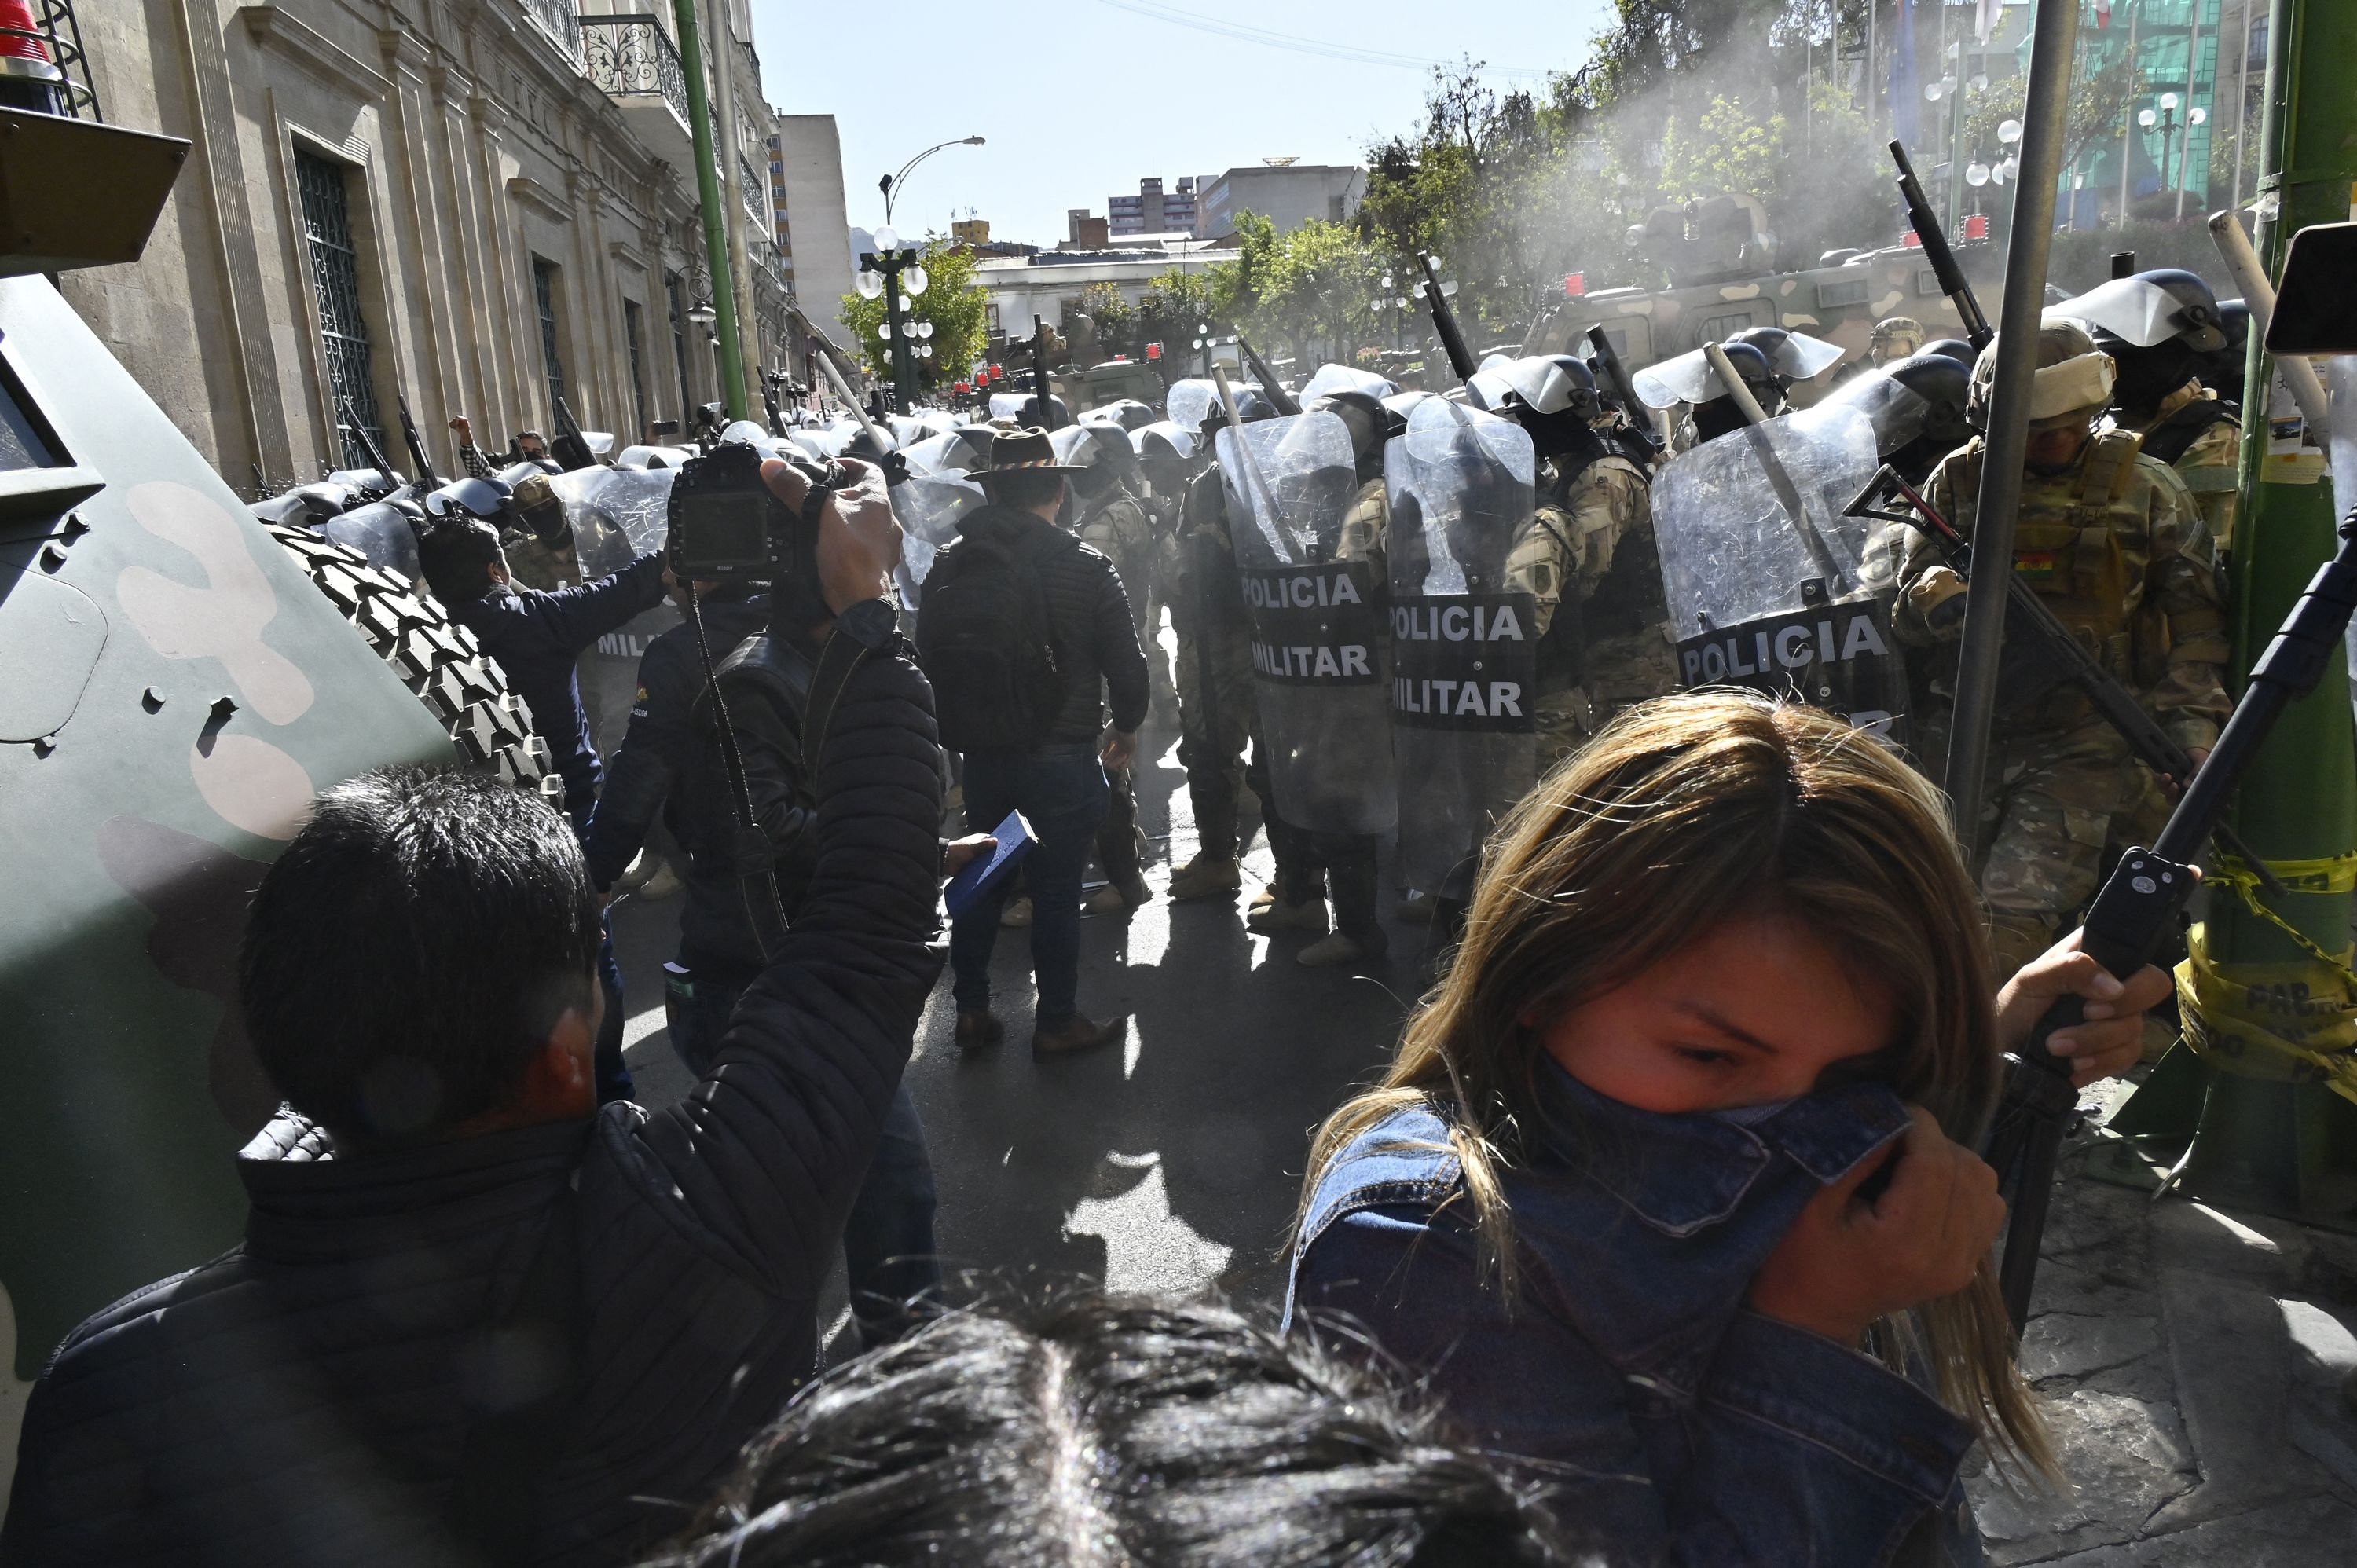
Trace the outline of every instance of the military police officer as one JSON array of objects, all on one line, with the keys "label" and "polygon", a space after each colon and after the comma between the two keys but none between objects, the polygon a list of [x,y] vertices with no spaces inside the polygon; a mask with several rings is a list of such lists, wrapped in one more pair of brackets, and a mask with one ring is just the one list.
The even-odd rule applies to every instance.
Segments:
[{"label": "military police officer", "polygon": [[[2014,571],[2138,698],[2197,762],[2213,744],[2230,705],[2221,680],[2228,646],[2211,533],[2192,499],[2171,467],[2141,452],[2139,436],[2119,426],[2093,427],[2114,397],[2115,362],[2077,322],[2049,317],[2039,334],[2028,460],[2012,560],[1983,568]],[[2105,847],[2145,801],[2151,777],[2074,686],[2026,659],[2001,668],[1983,821],[1975,826],[1976,864],[2001,977],[2009,975],[2066,931],[2095,888]],[[1966,586],[1923,534],[1909,530],[1893,628],[1903,641],[1953,644],[1960,634]],[[1983,479],[1984,441],[1976,436],[1935,468],[1926,498],[1969,538]],[[1972,377],[1970,418],[1984,429],[1997,352],[1994,343],[1980,354]],[[1935,716],[1927,748],[1936,757],[1943,742]]]}]

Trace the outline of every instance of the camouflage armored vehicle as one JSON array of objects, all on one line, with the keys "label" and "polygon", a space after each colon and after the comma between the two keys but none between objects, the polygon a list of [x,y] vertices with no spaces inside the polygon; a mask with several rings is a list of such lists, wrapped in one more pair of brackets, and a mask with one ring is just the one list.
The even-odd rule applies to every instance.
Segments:
[{"label": "camouflage armored vehicle", "polygon": [[0,111],[0,1061],[16,1105],[0,1154],[0,1497],[12,1469],[23,1389],[76,1321],[144,1283],[206,1261],[239,1239],[246,1203],[231,1156],[274,1109],[235,1006],[234,962],[249,896],[321,788],[381,764],[472,759],[533,784],[543,758],[490,661],[404,579],[310,532],[257,520],[41,274],[136,259],[188,148],[185,141],[44,114]]},{"label": "camouflage armored vehicle", "polygon": [[[1795,272],[1769,274],[1760,263],[1766,252],[1764,207],[1749,197],[1722,196],[1682,208],[1661,208],[1631,237],[1641,253],[1668,271],[1674,285],[1665,289],[1610,288],[1567,298],[1544,317],[1523,351],[1534,354],[1585,353],[1587,330],[1600,326],[1631,371],[1758,326],[1802,330],[1845,349],[1844,365],[1863,357],[1875,322],[1894,315],[1915,318],[1932,338],[1962,337],[1961,322],[1921,249],[1909,244],[1855,253],[1828,252],[1827,264]],[[2002,255],[1985,241],[1965,240],[1955,250],[1990,317],[1999,310]],[[1809,390],[1820,390],[1843,373],[1838,365]],[[1798,388],[1795,402],[1814,401]]]}]

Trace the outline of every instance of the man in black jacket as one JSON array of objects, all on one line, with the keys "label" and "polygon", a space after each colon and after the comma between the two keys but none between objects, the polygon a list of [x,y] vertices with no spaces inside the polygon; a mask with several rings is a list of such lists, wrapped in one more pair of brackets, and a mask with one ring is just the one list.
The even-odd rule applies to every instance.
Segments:
[{"label": "man in black jacket", "polygon": [[[738,1010],[707,1078],[664,1112],[593,1101],[597,906],[573,832],[539,800],[474,774],[393,769],[331,789],[259,888],[242,960],[241,993],[256,1051],[290,1104],[240,1156],[252,1209],[239,1249],[103,1310],[68,1338],[30,1396],[0,1557],[11,1568],[96,1563],[402,1565],[433,1563],[614,1563],[672,1530],[817,1363],[816,1299],[934,979],[940,775],[928,686],[900,649],[881,595],[899,536],[879,481],[830,502],[818,559],[836,627],[827,658],[855,660],[816,749],[816,857],[801,916]],[[772,481],[798,507],[799,477]]]},{"label": "man in black jacket", "polygon": [[[597,581],[549,592],[515,585],[497,528],[456,511],[429,527],[420,542],[421,566],[434,593],[458,623],[471,630],[529,709],[565,786],[565,810],[577,834],[585,832],[603,774],[578,685],[577,660],[586,648],[661,602],[672,577],[660,553],[650,552],[624,569]],[[634,1089],[623,1055],[623,989],[619,967],[608,937],[602,940],[597,962],[607,1015],[596,1047],[600,1101],[628,1099]]]},{"label": "man in black jacket", "polygon": [[[745,878],[737,817],[694,625],[685,622],[654,638],[642,657],[627,733],[611,757],[584,846],[591,884],[605,896],[640,850],[659,811],[689,858],[676,961],[665,966],[667,1036],[676,1056],[699,1079],[707,1072],[737,1004],[782,937],[765,892]],[[814,850],[808,777],[794,737],[798,735],[828,612],[813,586],[792,587],[776,635],[770,594],[753,586],[697,583],[697,607],[706,645],[722,681],[742,757],[752,813],[771,854],[780,910],[791,920],[807,894]],[[934,1236],[937,1193],[920,1115],[905,1083],[893,1095],[876,1155],[852,1207],[843,1242],[848,1291],[861,1341],[870,1348],[907,1327],[909,1303],[938,1295],[942,1279]],[[802,696],[789,715],[777,714],[770,682],[746,685],[732,665],[762,663]]]},{"label": "man in black jacket", "polygon": [[[990,467],[976,476],[989,500],[958,522],[959,539],[943,547],[945,558],[978,542],[997,546],[1035,569],[1049,636],[1062,682],[1062,704],[1039,745],[1021,750],[964,752],[963,790],[968,828],[988,833],[1012,811],[1022,811],[1039,841],[1023,865],[1034,908],[1030,935],[1037,987],[1033,1056],[1046,1058],[1114,1043],[1126,1034],[1126,1015],[1098,1026],[1080,1013],[1076,1005],[1081,879],[1095,832],[1110,807],[1105,768],[1128,766],[1151,695],[1146,663],[1121,579],[1105,555],[1056,529],[1070,468],[1057,463],[1046,433],[1025,429],[995,439]],[[955,1039],[962,1051],[985,1048],[1003,1038],[1003,1026],[990,1011],[989,966],[1006,890],[952,922],[951,950],[957,1010]],[[1105,731],[1106,698],[1111,698],[1111,727]]]}]

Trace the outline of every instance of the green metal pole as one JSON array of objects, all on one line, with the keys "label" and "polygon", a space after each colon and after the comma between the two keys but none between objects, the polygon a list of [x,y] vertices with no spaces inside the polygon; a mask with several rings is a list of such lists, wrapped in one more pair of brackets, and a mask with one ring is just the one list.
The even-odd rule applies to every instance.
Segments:
[{"label": "green metal pole", "polygon": [[689,107],[701,215],[712,286],[724,398],[731,421],[750,417],[735,286],[726,238],[725,210],[719,184],[705,59],[694,0],[674,0],[674,17]]},{"label": "green metal pole", "polygon": [[[2273,0],[2270,17],[2261,196],[2280,201],[2273,220],[2263,220],[2256,245],[2269,275],[2278,277],[2289,236],[2309,224],[2348,220],[2357,169],[2357,101],[2347,91],[2347,62],[2357,56],[2357,0]],[[2186,1168],[2187,1186],[2201,1195],[2311,1219],[2350,1221],[2350,1178],[2357,1174],[2357,1111],[2325,1088],[2220,1073],[2210,1085]],[[2287,395],[2276,392],[2276,369],[2253,333],[2246,375],[2241,516],[2233,546],[2237,596],[2233,662],[2237,686],[2319,564],[2335,553],[2333,496],[2319,446],[2271,451],[2270,416],[2296,413]],[[2316,693],[2286,713],[2240,787],[2234,823],[2256,854],[2271,861],[2324,859],[2357,849],[2357,751],[2349,682],[2329,675]],[[2210,897],[2211,950],[2222,965],[2298,961],[2304,955],[2282,931],[2249,913],[2237,898],[2221,894]],[[2298,891],[2267,899],[2277,914],[2328,952],[2339,953],[2351,943],[2351,897],[2341,893]]]}]

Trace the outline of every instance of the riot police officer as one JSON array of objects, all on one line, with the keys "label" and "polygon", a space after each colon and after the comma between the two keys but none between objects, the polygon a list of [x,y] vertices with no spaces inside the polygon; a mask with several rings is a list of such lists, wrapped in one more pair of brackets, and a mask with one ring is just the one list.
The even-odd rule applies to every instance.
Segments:
[{"label": "riot police officer", "polygon": [[[583,840],[592,885],[608,896],[660,816],[689,856],[676,959],[664,966],[666,1029],[673,1052],[694,1077],[706,1075],[737,1001],[784,935],[776,917],[793,918],[812,871],[816,822],[798,740],[800,714],[819,647],[807,631],[831,619],[813,584],[802,585],[773,628],[770,596],[755,587],[695,584],[705,636],[725,687],[757,825],[772,855],[777,909],[750,887],[712,700],[694,626],[683,622],[653,639],[641,660],[637,700]],[[936,1193],[921,1122],[904,1083],[886,1113],[880,1143],[845,1231],[845,1255],[856,1321],[864,1345],[884,1343],[906,1326],[903,1308],[942,1283],[933,1237]]]},{"label": "riot police officer", "polygon": [[[1174,901],[1228,895],[1242,886],[1237,850],[1239,798],[1245,782],[1244,755],[1255,724],[1249,614],[1234,571],[1223,479],[1213,452],[1212,433],[1225,418],[1215,395],[1189,402],[1178,395],[1189,383],[1175,383],[1168,404],[1175,420],[1192,417],[1196,471],[1188,485],[1178,531],[1168,556],[1172,615],[1178,640],[1177,682],[1181,714],[1181,751],[1199,840],[1197,854],[1173,871],[1169,893]],[[1239,414],[1248,423],[1276,417],[1275,407],[1255,390],[1237,391]]]},{"label": "riot police officer", "polygon": [[2228,340],[2223,314],[2210,286],[2195,274],[2179,269],[2156,269],[2109,281],[2093,291],[2050,307],[2049,314],[2083,321],[2093,327],[2095,344],[2116,363],[2112,424],[2141,437],[2143,453],[2174,467],[2199,507],[2219,550],[2231,548],[2239,477],[2240,409],[2203,385],[2198,371],[2201,357],[2223,349]]},{"label": "riot police officer", "polygon": [[[1078,468],[1068,487],[1067,511],[1061,525],[1110,559],[1127,596],[1141,647],[1152,650],[1151,535],[1146,514],[1126,481],[1136,478],[1137,461],[1127,433],[1114,424],[1071,424],[1052,433],[1049,440],[1059,461]],[[1096,854],[1108,884],[1082,902],[1084,912],[1114,915],[1139,908],[1150,897],[1142,873],[1145,837],[1136,822],[1134,768],[1125,765],[1108,768],[1109,807],[1096,835]]]},{"label": "riot police officer", "polygon": [[1964,445],[1973,433],[1966,419],[1971,381],[1968,368],[1943,354],[1919,354],[1855,377],[1827,395],[1820,406],[1855,406],[1874,424],[1878,456],[1912,487],[1921,487],[1936,462]]},{"label": "riot police officer", "polygon": [[[2012,574],[2041,596],[2198,762],[2212,745],[2230,705],[2221,678],[2228,644],[2211,534],[2191,497],[2170,467],[2141,452],[2138,435],[2116,425],[2094,425],[2115,396],[2115,364],[2077,322],[2050,315],[2039,332],[2028,459],[2012,561],[1983,568]],[[2027,661],[2002,669],[1983,820],[1974,826],[1976,866],[2001,976],[2010,974],[2066,930],[2094,889],[2106,842],[2146,798],[2151,777],[2073,685]],[[1952,644],[1960,634],[1966,586],[1927,538],[1909,530],[1893,627],[1903,642]],[[1983,480],[1984,442],[1977,435],[1934,469],[1926,499],[1970,538]],[[1975,365],[1968,416],[1983,428],[1997,357],[1993,343]],[[1936,717],[1926,747],[1935,759],[1943,746]]]},{"label": "riot police officer", "polygon": [[[1681,452],[1742,427],[1748,422],[1731,390],[1723,385],[1705,349],[1698,349],[1637,371],[1631,380],[1638,395],[1651,409],[1670,410],[1685,403],[1689,411],[1677,428],[1673,446]],[[1783,409],[1783,386],[1767,355],[1755,345],[1730,341],[1720,348],[1762,413],[1772,418]]]},{"label": "riot police officer", "polygon": [[[1536,706],[1541,771],[1567,756],[1625,707],[1675,690],[1675,671],[1653,535],[1648,473],[1597,430],[1611,418],[1586,366],[1574,358],[1557,357],[1540,361],[1550,372],[1543,381],[1524,377],[1501,405],[1531,433],[1540,459],[1538,507],[1505,568],[1509,589],[1533,596],[1537,645]],[[1766,363],[1757,350],[1737,348],[1729,358],[1744,357]],[[1702,403],[1695,413],[1729,403],[1725,397]]]},{"label": "riot police officer", "polygon": [[[1297,954],[1297,961],[1311,968],[1381,960],[1389,948],[1376,911],[1379,841],[1374,835],[1311,833],[1285,822],[1282,800],[1264,813],[1277,875],[1270,894],[1247,915],[1247,926],[1265,934],[1291,929],[1326,933]],[[1383,573],[1388,525],[1383,453],[1394,419],[1372,391],[1351,389],[1321,393],[1304,404],[1305,412],[1322,410],[1336,414],[1349,430],[1357,487],[1342,522],[1335,560],[1369,562],[1379,582]],[[1270,793],[1255,744],[1254,788],[1267,806]],[[1318,373],[1330,384],[1339,379],[1327,373],[1345,369],[1329,365]],[[1331,893],[1333,929],[1327,932],[1327,897]]]}]

